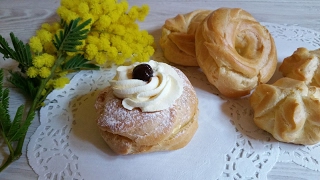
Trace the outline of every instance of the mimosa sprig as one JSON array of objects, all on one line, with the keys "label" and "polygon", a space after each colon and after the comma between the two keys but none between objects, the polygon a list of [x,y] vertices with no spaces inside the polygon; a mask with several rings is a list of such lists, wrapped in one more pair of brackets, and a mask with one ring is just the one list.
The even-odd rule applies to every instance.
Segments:
[{"label": "mimosa sprig", "polygon": [[[20,71],[10,71],[11,76],[7,80],[20,89],[32,99],[32,103],[25,118],[24,118],[23,113],[26,106],[22,105],[17,109],[15,116],[12,121],[9,112],[9,90],[3,88],[3,70],[0,71],[0,76],[1,80],[0,87],[0,130],[3,138],[9,150],[10,154],[7,160],[0,166],[0,172],[15,160],[19,158],[22,153],[22,149],[26,134],[31,123],[34,118],[36,111],[41,108],[47,95],[56,87],[60,87],[62,83],[66,84],[69,80],[61,81],[60,72],[70,72],[85,69],[99,69],[99,66],[96,65],[85,59],[83,55],[77,54],[70,58],[68,54],[70,52],[78,52],[77,46],[82,44],[82,41],[86,39],[89,30],[84,28],[90,23],[91,19],[79,24],[80,19],[74,19],[68,24],[64,23],[64,29],[54,36],[54,44],[57,51],[57,57],[49,67],[43,66],[48,69],[48,72],[41,74],[41,71],[38,76],[28,76],[28,72],[34,65],[29,44],[23,44],[12,32],[10,35],[13,46],[12,49],[1,35],[0,38],[0,51],[4,56],[4,58],[10,58],[18,62]],[[58,82],[59,86],[55,86]]]},{"label": "mimosa sprig", "polygon": [[[154,38],[145,30],[140,30],[136,21],[144,21],[149,11],[148,5],[132,6],[130,9],[127,1],[109,0],[62,0],[56,12],[61,17],[61,22],[43,23],[34,36],[30,38],[28,43],[25,44],[12,33],[10,33],[10,37],[13,47],[12,49],[6,40],[0,34],[0,53],[3,54],[4,59],[12,59],[18,62],[19,71],[10,71],[10,76],[7,80],[32,99],[31,106],[25,111],[25,105],[19,106],[12,120],[9,114],[9,90],[3,88],[3,71],[1,68],[0,75],[1,80],[0,87],[0,128],[1,134],[10,152],[9,156],[5,161],[0,168],[0,172],[21,156],[26,134],[31,123],[36,113],[43,105],[47,97],[54,89],[61,88],[70,81],[67,77],[68,73],[85,69],[97,69],[102,66],[107,66],[111,64],[115,64],[120,65],[127,61],[136,62],[147,61],[154,52]],[[26,115],[22,113],[28,111]]]}]

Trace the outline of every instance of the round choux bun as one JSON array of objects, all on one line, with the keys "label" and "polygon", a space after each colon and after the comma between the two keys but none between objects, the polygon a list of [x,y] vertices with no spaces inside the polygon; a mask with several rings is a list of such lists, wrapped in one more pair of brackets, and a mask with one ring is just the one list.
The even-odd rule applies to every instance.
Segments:
[{"label": "round choux bun", "polygon": [[250,103],[254,112],[254,121],[257,126],[273,135],[274,138],[282,142],[307,145],[311,145],[320,142],[320,88],[313,86],[309,86],[303,81],[298,80],[286,77],[280,79],[273,84],[259,84],[250,97]]},{"label": "round choux bun", "polygon": [[307,48],[301,47],[297,48],[291,56],[285,58],[279,68],[279,71],[283,73],[282,74],[283,76],[303,81],[308,85],[320,87],[320,49],[312,50],[308,50]]},{"label": "round choux bun", "polygon": [[196,29],[204,18],[212,11],[210,10],[196,10],[185,14],[178,14],[176,17],[167,19],[162,27],[162,34],[160,40],[160,45],[162,49],[164,56],[168,61],[179,65],[188,66],[199,66],[196,59],[195,48],[195,33]]},{"label": "round choux bun", "polygon": [[274,74],[278,62],[276,48],[274,41],[268,30],[252,17],[253,16],[241,8],[220,8],[209,14],[200,24],[195,33],[195,40],[196,58],[199,65],[207,77],[208,81],[212,84],[219,90],[221,94],[227,97],[235,98],[247,95],[259,84],[267,82]]}]

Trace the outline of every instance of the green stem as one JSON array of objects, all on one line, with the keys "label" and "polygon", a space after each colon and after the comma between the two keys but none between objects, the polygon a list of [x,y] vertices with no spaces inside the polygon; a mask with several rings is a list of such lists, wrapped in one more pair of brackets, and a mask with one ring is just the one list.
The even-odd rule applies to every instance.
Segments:
[{"label": "green stem", "polygon": [[[49,94],[55,89],[53,88],[49,88],[51,89],[47,89],[45,94],[42,94],[42,98],[38,101],[40,102],[44,102]],[[43,105],[44,104],[39,104],[37,108],[36,106],[36,109],[40,109]]]},{"label": "green stem", "polygon": [[[30,108],[27,115],[27,120],[32,114],[32,113],[39,109],[41,106],[41,104],[45,97],[42,97],[42,92],[44,89],[48,81],[54,77],[55,71],[58,66],[60,66],[60,65],[65,58],[66,57],[61,54],[60,54],[57,59],[57,60],[51,70],[51,75],[48,77],[44,79],[42,79],[38,90]],[[0,173],[12,163],[16,160],[19,159],[22,154],[22,149],[25,141],[26,135],[28,131],[26,131],[23,136],[19,139],[16,147],[14,151],[13,148],[11,144],[11,142],[9,142],[4,134],[2,133],[6,143],[9,149],[10,153],[9,157],[8,158],[5,162],[5,163],[1,165],[0,169]]]},{"label": "green stem", "polygon": [[5,135],[4,131],[1,131],[2,135],[2,136],[4,139],[4,140],[8,147],[10,153],[10,157],[13,157],[14,151],[14,150],[11,144],[8,139]]},{"label": "green stem", "polygon": [[13,161],[14,157],[13,156],[9,156],[5,163],[1,165],[3,166],[0,167],[0,172],[1,172],[9,166],[14,160]]},{"label": "green stem", "polygon": [[[2,166],[1,164],[0,171],[1,172],[5,169],[12,163],[16,160],[19,159],[22,154],[22,150],[24,142],[27,132],[25,132],[22,138],[20,138],[14,151],[11,142],[9,142],[4,134],[3,135],[3,136],[8,147],[10,152],[10,154],[8,158]],[[28,112],[26,120],[27,119],[28,119],[35,110],[39,103],[39,99],[41,96],[41,89],[43,89],[45,85],[44,80],[42,80],[40,86],[38,90],[35,98]]]},{"label": "green stem", "polygon": [[2,132],[2,137],[4,138],[5,142],[6,143],[10,153],[8,159],[2,164],[0,168],[0,172],[1,172],[9,166],[13,161],[21,156],[22,155],[16,156],[16,155],[11,143],[8,140],[3,131]]},{"label": "green stem", "polygon": [[[39,100],[41,97],[41,93],[44,88],[47,81],[46,80],[42,80],[39,88],[36,95],[31,107],[30,108],[27,115],[27,119],[34,111],[36,111],[39,104],[40,103]],[[20,157],[22,153],[22,149],[25,139],[27,132],[25,132],[22,138],[19,139],[17,146],[15,150],[14,155]]]}]

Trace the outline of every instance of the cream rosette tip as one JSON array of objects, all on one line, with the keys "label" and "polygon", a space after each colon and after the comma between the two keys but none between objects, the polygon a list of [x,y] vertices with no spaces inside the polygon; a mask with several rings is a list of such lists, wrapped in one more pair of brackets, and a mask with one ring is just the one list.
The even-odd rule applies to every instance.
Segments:
[{"label": "cream rosette tip", "polygon": [[136,63],[132,65],[128,66],[121,66],[117,68],[117,73],[114,79],[110,81],[111,86],[113,90],[114,95],[122,100],[122,104],[125,109],[131,110],[135,108],[140,108],[142,112],[151,112],[163,110],[173,105],[176,99],[177,99],[181,96],[183,89],[183,82],[175,70],[169,65],[151,60],[143,64],[148,64],[153,70],[153,75],[148,82],[141,80],[132,78],[132,73],[134,68],[138,65],[143,63]]}]

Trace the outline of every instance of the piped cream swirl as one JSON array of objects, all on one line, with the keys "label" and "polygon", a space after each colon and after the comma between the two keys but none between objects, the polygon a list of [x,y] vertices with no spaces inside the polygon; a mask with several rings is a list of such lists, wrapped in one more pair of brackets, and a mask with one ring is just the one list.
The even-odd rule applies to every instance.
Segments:
[{"label": "piped cream swirl", "polygon": [[140,80],[136,79],[132,79],[132,72],[135,66],[136,66],[142,63],[136,63],[130,66],[119,66],[117,69],[116,75],[114,79],[110,81],[111,86],[113,90],[114,95],[119,98],[123,99],[122,104],[126,109],[131,110],[134,108],[140,108],[144,112],[151,112],[163,110],[173,105],[176,99],[177,99],[181,96],[183,89],[183,82],[177,73],[170,65],[163,63],[151,60],[145,64],[150,64],[153,70],[153,77],[147,82]]}]

